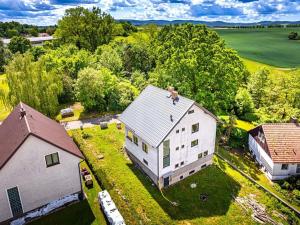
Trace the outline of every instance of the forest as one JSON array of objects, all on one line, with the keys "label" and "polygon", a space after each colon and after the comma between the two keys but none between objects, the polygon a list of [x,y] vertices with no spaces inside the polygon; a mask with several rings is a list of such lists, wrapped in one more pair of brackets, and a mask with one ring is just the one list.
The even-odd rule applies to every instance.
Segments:
[{"label": "forest", "polygon": [[249,72],[242,60],[236,51],[228,47],[217,32],[203,25],[184,24],[170,25],[161,27],[151,24],[140,27],[136,27],[128,22],[118,22],[113,17],[97,8],[90,10],[81,7],[66,9],[62,19],[58,22],[54,35],[55,39],[41,46],[32,47],[20,39],[7,49],[0,40],[0,67],[5,75],[9,91],[0,88],[0,99],[4,102],[6,107],[10,108],[22,101],[53,118],[57,113],[60,105],[80,101],[86,111],[99,111],[103,112],[122,111],[137,97],[139,93],[146,85],[151,84],[164,88],[171,85],[182,95],[193,99],[217,115],[234,115],[244,120],[256,123],[269,122],[287,122],[292,117],[300,117],[300,70],[278,74],[267,68],[263,68],[255,72]]}]

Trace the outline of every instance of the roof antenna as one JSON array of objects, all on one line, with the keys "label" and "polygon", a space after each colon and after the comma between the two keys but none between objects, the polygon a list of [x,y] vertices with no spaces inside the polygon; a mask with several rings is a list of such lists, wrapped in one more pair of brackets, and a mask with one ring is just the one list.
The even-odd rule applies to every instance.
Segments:
[{"label": "roof antenna", "polygon": [[24,108],[20,108],[20,119],[22,119],[26,114],[26,110],[25,112]]}]

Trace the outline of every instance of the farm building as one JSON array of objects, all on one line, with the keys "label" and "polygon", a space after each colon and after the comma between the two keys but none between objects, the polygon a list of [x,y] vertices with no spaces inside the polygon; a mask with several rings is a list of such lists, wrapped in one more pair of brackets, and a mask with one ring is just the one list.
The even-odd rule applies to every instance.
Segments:
[{"label": "farm building", "polygon": [[287,123],[265,124],[259,126],[249,131],[249,148],[251,153],[256,160],[263,168],[268,178],[272,180],[276,180],[283,179],[296,174],[300,174],[300,126],[296,120],[291,123]]},{"label": "farm building", "polygon": [[39,208],[51,202],[71,194],[82,193],[79,169],[79,163],[83,157],[80,151],[61,125],[50,119],[23,103],[20,103],[0,126],[0,223],[21,216],[26,213]]},{"label": "farm building", "polygon": [[152,180],[159,188],[166,187],[177,182],[211,164],[215,147],[216,129],[217,119],[214,115],[194,101],[181,96],[170,87],[168,91],[149,85],[143,91],[137,98],[121,115],[120,119],[125,125],[125,147],[128,154],[132,161],[140,167]]}]

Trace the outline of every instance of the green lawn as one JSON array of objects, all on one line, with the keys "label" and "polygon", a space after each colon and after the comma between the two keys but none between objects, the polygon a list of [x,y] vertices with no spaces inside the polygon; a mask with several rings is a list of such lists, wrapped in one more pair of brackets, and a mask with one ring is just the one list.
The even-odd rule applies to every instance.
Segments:
[{"label": "green lawn", "polygon": [[[157,225],[162,224],[166,225],[173,224],[255,224],[250,215],[243,210],[234,200],[234,196],[247,196],[250,194],[254,194],[257,200],[266,205],[272,217],[286,225],[288,223],[280,218],[274,213],[274,210],[278,211],[282,206],[274,199],[262,191],[258,189],[249,181],[223,161],[215,157],[215,164],[205,169],[169,188],[163,191],[165,196],[170,200],[178,203],[178,206],[174,206],[164,199],[161,194],[148,178],[137,169],[126,156],[123,151],[124,137],[124,131],[117,130],[115,124],[111,124],[108,129],[102,130],[98,127],[84,129],[84,133],[89,134],[90,138],[82,139],[82,132],[79,130],[72,131],[72,135],[79,144],[86,156],[88,161],[92,164],[94,171],[111,195],[125,219],[127,224],[153,224]],[[208,200],[205,202],[201,202],[198,196],[202,193],[208,194]],[[191,183],[196,183],[197,187],[194,189],[189,188]],[[104,159],[97,159],[99,154],[104,155]],[[295,223],[299,222],[294,216]]]},{"label": "green lawn", "polygon": [[[98,192],[102,190],[93,176],[94,183],[94,187],[88,190],[84,185],[84,191],[87,197],[87,199],[78,203],[76,203],[63,209],[41,218],[30,223],[30,225],[105,225],[107,224],[103,214],[100,208],[97,198]],[[89,169],[86,163],[84,161],[81,166]]]},{"label": "green lawn", "polygon": [[[245,121],[237,119],[236,122],[235,127],[242,129],[246,131],[248,131],[254,128],[256,126],[251,123],[246,121]],[[222,119],[224,119],[227,123],[229,120],[229,116],[218,116]]]},{"label": "green lawn", "polygon": [[227,45],[232,48],[238,51],[240,56],[248,59],[277,67],[292,68],[296,67],[300,67],[300,41],[293,41],[288,39],[288,34],[292,31],[300,32],[300,28],[269,28],[264,29],[216,29],[215,31],[225,40]]}]

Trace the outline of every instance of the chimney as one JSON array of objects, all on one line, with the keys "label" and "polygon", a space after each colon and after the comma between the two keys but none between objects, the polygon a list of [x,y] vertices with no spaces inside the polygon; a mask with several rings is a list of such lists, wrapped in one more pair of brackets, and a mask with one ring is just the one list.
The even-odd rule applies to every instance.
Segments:
[{"label": "chimney", "polygon": [[293,123],[298,124],[298,119],[295,117],[291,117],[290,122]]},{"label": "chimney", "polygon": [[22,119],[26,114],[26,112],[23,107],[22,109],[21,107],[20,112],[20,119]]}]

